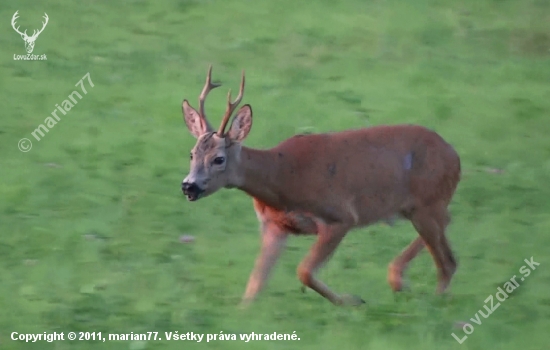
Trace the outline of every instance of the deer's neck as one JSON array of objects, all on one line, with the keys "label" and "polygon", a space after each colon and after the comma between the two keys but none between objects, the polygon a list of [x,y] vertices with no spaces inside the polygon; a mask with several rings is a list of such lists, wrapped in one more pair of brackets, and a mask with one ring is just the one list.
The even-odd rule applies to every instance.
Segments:
[{"label": "deer's neck", "polygon": [[280,200],[279,192],[276,180],[277,180],[278,165],[279,159],[271,150],[261,150],[242,147],[239,167],[237,171],[237,180],[236,187],[253,197],[269,205],[280,206],[279,200]]}]

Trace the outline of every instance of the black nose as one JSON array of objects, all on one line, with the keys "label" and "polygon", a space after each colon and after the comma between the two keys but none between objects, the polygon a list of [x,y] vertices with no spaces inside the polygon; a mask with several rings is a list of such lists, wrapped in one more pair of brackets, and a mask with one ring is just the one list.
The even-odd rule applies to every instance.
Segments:
[{"label": "black nose", "polygon": [[198,192],[199,188],[196,184],[196,183],[183,182],[182,185],[182,190],[185,194],[194,192]]},{"label": "black nose", "polygon": [[182,190],[185,195],[191,200],[194,200],[198,198],[198,196],[204,191],[195,183],[182,182]]}]

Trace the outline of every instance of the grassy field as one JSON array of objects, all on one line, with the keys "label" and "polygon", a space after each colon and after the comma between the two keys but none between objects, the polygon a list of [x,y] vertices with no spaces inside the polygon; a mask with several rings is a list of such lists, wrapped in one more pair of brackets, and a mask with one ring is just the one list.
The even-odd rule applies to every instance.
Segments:
[{"label": "grassy field", "polygon": [[[543,0],[449,0],[239,1],[80,1],[3,1],[2,8],[0,87],[3,113],[0,123],[0,349],[9,349],[297,349],[548,349],[550,322],[550,36],[550,2]],[[382,124],[417,123],[434,129],[455,146],[462,159],[463,177],[452,205],[453,220],[448,233],[460,265],[448,296],[435,296],[436,272],[430,255],[424,251],[407,270],[411,291],[393,295],[386,281],[387,264],[417,235],[407,221],[392,228],[379,225],[351,232],[319,276],[336,291],[360,294],[367,303],[359,308],[336,308],[311,290],[302,294],[295,270],[315,238],[292,238],[265,291],[248,311],[237,308],[259,248],[259,228],[250,198],[236,190],[226,190],[197,203],[186,202],[180,184],[188,169],[188,154],[195,141],[182,122],[181,103],[185,97],[195,106],[209,64],[214,64],[214,79],[225,83],[208,98],[207,111],[216,127],[223,113],[227,88],[237,91],[241,68],[247,71],[247,90],[243,103],[253,104],[255,120],[247,147],[268,148],[300,131],[324,132]],[[117,333],[168,332],[212,334],[297,333],[299,341],[176,341],[75,341],[26,343],[11,340],[11,333],[39,333],[56,331]],[[25,52],[24,42],[8,23],[18,9],[20,30],[38,28],[44,11],[49,15],[49,23],[37,40],[33,54],[47,54],[47,61],[20,61],[12,58]],[[520,285],[480,326],[470,321],[485,304],[485,300],[516,274]],[[88,73],[93,86],[84,78],[85,94],[38,140],[30,134],[74,91],[82,91],[78,82]],[[530,257],[541,265],[521,282],[520,269]],[[474,330],[461,345],[453,337],[465,337],[460,322],[470,323]],[[17,145],[23,137],[33,142],[31,151],[21,152]],[[195,237],[192,243],[179,242],[182,234]]]}]

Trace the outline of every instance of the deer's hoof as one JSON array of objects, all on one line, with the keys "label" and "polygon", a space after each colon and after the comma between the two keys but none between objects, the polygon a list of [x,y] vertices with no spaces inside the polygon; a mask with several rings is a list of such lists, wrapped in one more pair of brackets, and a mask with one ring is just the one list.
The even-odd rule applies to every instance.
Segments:
[{"label": "deer's hoof", "polygon": [[400,267],[393,263],[391,263],[388,268],[388,282],[391,288],[394,292],[398,292],[406,288],[406,284],[403,280],[402,271]]},{"label": "deer's hoof", "polygon": [[252,301],[251,300],[243,299],[238,305],[238,309],[241,310],[247,310],[250,306]]},{"label": "deer's hoof", "polygon": [[410,284],[406,281],[402,279],[400,279],[398,283],[390,283],[391,288],[395,293],[404,292],[410,292],[411,290]]},{"label": "deer's hoof", "polygon": [[366,303],[365,302],[361,297],[355,295],[347,294],[343,294],[340,298],[340,305],[345,306],[359,306]]},{"label": "deer's hoof", "polygon": [[445,280],[439,282],[436,289],[436,294],[439,295],[443,294],[447,294],[449,290],[450,280]]}]

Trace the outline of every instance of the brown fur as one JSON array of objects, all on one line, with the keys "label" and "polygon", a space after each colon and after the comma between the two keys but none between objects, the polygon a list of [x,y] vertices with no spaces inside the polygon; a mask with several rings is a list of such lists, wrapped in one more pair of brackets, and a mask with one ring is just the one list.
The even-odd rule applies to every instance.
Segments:
[{"label": "brown fur", "polygon": [[[322,134],[297,135],[268,150],[257,150],[240,145],[252,126],[252,108],[246,104],[237,113],[227,134],[214,133],[206,120],[196,121],[197,112],[184,101],[184,116],[189,129],[198,139],[192,153],[191,171],[183,184],[195,184],[203,190],[202,199],[222,188],[238,188],[253,197],[254,208],[262,227],[262,246],[243,299],[244,305],[253,300],[263,287],[290,234],[316,234],[317,241],[298,268],[298,276],[301,282],[335,304],[359,304],[362,300],[356,296],[336,294],[315,277],[315,272],[328,260],[347,233],[352,229],[367,226],[380,221],[392,222],[395,217],[405,218],[413,224],[420,236],[389,264],[388,281],[393,290],[397,291],[403,288],[402,275],[409,262],[426,246],[432,255],[438,270],[438,293],[446,290],[457,267],[453,253],[446,239],[445,230],[450,221],[448,206],[460,180],[460,160],[455,150],[436,133],[421,126],[409,125],[382,126]],[[214,165],[212,161],[216,157],[226,159],[223,164]]]},{"label": "brown fur", "polygon": [[[454,149],[434,132],[420,126],[399,125],[377,127],[327,134],[315,134],[294,136],[269,150],[260,151],[243,147],[241,153],[245,164],[249,153],[254,154],[254,173],[261,168],[266,177],[273,178],[277,198],[266,197],[256,189],[256,183],[250,188],[243,186],[239,187],[254,198],[255,209],[280,220],[283,227],[294,233],[318,233],[300,229],[301,225],[311,230],[313,225],[304,221],[316,219],[324,223],[351,223],[355,226],[365,226],[396,214],[408,217],[415,208],[429,206],[438,201],[449,202],[460,179],[460,161]],[[412,153],[412,168],[408,171],[402,166],[407,153]],[[353,218],[358,214],[357,223]]]}]

